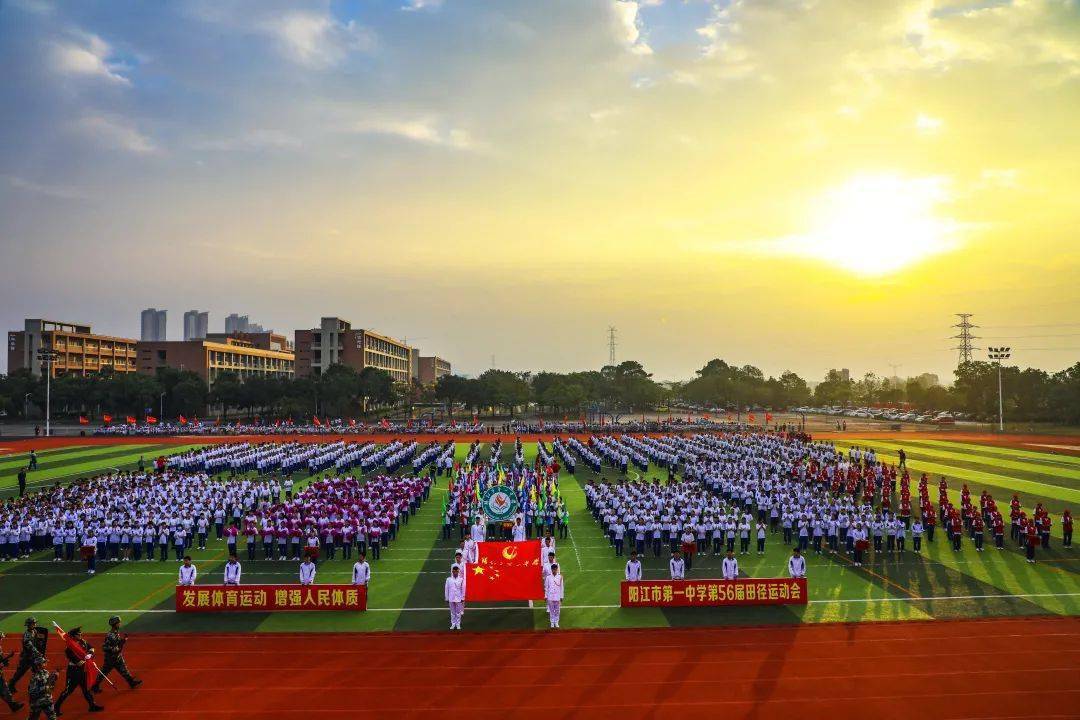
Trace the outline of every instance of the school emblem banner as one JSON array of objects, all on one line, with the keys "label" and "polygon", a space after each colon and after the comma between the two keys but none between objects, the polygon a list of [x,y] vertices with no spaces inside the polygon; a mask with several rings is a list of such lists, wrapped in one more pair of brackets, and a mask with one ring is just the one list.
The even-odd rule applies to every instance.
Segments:
[{"label": "school emblem banner", "polygon": [[466,564],[466,600],[471,601],[543,600],[544,592],[540,559],[541,547],[539,539],[519,542],[478,542],[478,562]]},{"label": "school emblem banner", "polygon": [[496,485],[484,491],[481,497],[481,507],[485,515],[493,522],[501,522],[509,520],[514,516],[518,509],[517,497],[512,488],[504,485]]}]

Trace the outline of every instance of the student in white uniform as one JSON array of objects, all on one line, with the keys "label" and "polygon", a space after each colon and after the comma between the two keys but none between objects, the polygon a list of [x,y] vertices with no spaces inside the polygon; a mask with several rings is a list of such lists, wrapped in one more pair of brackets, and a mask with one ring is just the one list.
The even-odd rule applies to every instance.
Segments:
[{"label": "student in white uniform", "polygon": [[739,571],[738,561],[733,551],[729,550],[726,557],[722,561],[722,575],[724,580],[733,580],[738,579]]},{"label": "student in white uniform", "polygon": [[564,595],[564,576],[560,574],[558,563],[552,565],[551,570],[551,574],[545,579],[545,596],[551,627],[556,629],[559,628],[561,605]]},{"label": "student in white uniform", "polygon": [[231,555],[225,566],[224,573],[224,585],[239,585],[240,583],[242,568],[235,555]]},{"label": "student in white uniform", "polygon": [[630,559],[627,561],[625,571],[625,580],[632,582],[640,581],[642,578],[642,564],[636,551],[632,551]]},{"label": "student in white uniform", "polygon": [[446,580],[444,586],[444,598],[448,602],[450,613],[450,630],[460,630],[464,610],[465,590],[464,579],[459,572],[458,566],[454,564],[451,568],[451,575]]},{"label": "student in white uniform", "polygon": [[370,580],[371,574],[371,570],[364,553],[360,553],[357,562],[353,565],[352,580],[352,585],[367,586]]},{"label": "student in white uniform", "polygon": [[802,556],[798,547],[795,547],[792,555],[789,559],[788,566],[789,575],[793,578],[806,578],[806,559]]},{"label": "student in white uniform", "polygon": [[190,556],[184,556],[182,565],[179,570],[179,584],[189,586],[194,585],[197,577],[197,568],[192,563]]},{"label": "student in white uniform", "polygon": [[518,517],[512,529],[512,538],[514,542],[523,542],[526,538],[526,530],[521,518]]},{"label": "student in white uniform", "polygon": [[542,577],[545,581],[548,576],[552,574],[552,567],[558,564],[554,552],[549,552],[542,563]]},{"label": "student in white uniform", "polygon": [[669,567],[672,580],[681,580],[685,579],[685,572],[686,566],[680,550],[675,550],[669,562]]},{"label": "student in white uniform", "polygon": [[308,556],[301,564],[299,570],[300,585],[310,585],[314,584],[317,569],[315,564]]},{"label": "student in white uniform", "polygon": [[478,546],[477,541],[470,536],[464,542],[464,554],[466,562],[475,563],[478,561]]}]

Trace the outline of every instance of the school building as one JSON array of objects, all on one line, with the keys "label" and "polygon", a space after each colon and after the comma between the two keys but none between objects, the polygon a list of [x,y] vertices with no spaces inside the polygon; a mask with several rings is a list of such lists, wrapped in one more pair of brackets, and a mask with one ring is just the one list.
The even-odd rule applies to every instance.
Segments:
[{"label": "school building", "polygon": [[46,364],[36,357],[40,349],[51,349],[58,354],[51,366],[52,377],[68,375],[87,375],[110,369],[115,372],[134,372],[136,368],[136,343],[134,339],[94,334],[90,325],[39,319],[25,319],[23,330],[8,332],[8,374],[21,369],[29,369],[35,376],[44,377]]}]

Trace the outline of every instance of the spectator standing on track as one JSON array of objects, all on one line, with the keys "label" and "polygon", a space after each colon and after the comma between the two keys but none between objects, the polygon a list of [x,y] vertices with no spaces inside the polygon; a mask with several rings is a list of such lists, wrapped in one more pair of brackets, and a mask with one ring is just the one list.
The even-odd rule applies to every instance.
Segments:
[{"label": "spectator standing on track", "polygon": [[19,497],[24,497],[27,485],[27,472],[26,468],[20,468],[18,475],[18,487]]},{"label": "spectator standing on track", "polygon": [[461,630],[461,623],[464,610],[465,590],[464,578],[460,574],[458,565],[451,565],[451,574],[444,583],[444,598],[448,602],[450,613],[450,630]]}]

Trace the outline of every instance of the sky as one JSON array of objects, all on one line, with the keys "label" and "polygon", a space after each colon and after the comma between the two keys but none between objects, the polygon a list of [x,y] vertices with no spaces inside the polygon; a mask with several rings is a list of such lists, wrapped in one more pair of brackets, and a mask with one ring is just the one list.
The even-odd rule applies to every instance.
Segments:
[{"label": "sky", "polygon": [[26,316],[89,323],[99,332],[137,337],[143,307],[168,308],[170,339],[180,339],[184,310],[209,310],[212,332],[234,311],[287,334],[331,316],[402,338],[474,375],[489,367],[561,371],[598,368],[608,360],[607,327],[617,327],[617,360],[637,359],[660,380],[688,378],[712,357],[818,380],[832,367],[904,377],[930,371],[948,380],[956,363],[954,313],[974,312],[981,346],[1010,345],[1017,364],[1059,371],[1080,356],[1080,0],[640,0],[366,0],[339,2],[190,0],[171,3],[1,0],[0,16],[0,324],[18,330]]}]

